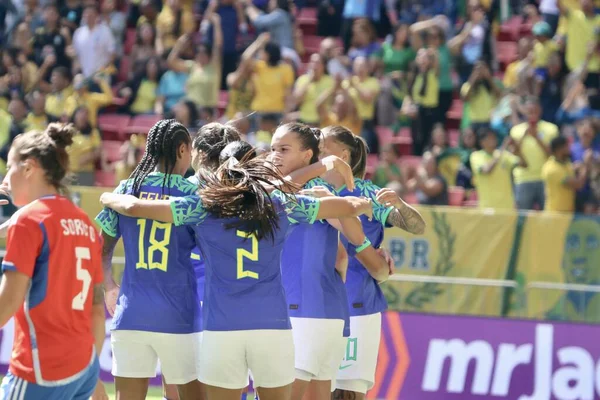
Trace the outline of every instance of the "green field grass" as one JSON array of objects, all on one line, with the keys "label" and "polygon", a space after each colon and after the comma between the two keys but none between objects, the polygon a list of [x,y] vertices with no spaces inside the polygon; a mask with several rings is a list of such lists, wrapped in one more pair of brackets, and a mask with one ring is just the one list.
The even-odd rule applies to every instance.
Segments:
[{"label": "green field grass", "polygon": [[[147,400],[163,400],[162,393],[162,388],[157,386],[150,386],[148,393],[146,397]],[[105,383],[105,387],[110,399],[113,400],[115,399],[114,387],[114,383]],[[0,374],[0,381],[2,380],[3,376]]]}]

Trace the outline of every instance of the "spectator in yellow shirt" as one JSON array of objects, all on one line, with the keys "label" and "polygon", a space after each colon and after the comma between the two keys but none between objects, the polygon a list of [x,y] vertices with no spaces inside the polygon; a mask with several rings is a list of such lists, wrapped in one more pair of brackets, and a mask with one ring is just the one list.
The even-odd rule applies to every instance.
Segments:
[{"label": "spectator in yellow shirt", "polygon": [[65,112],[67,100],[73,93],[73,89],[71,85],[71,75],[69,71],[66,67],[60,66],[52,70],[50,82],[51,92],[46,98],[45,110],[47,114],[58,120]]},{"label": "spectator in yellow shirt", "polygon": [[[519,146],[510,137],[506,137],[500,149],[497,149],[498,139],[497,133],[490,129],[483,129],[478,132],[481,150],[473,152],[470,156],[470,163],[473,175],[473,182],[477,191],[479,208],[489,208],[497,210],[515,210],[515,202],[512,181],[512,173],[515,166],[526,168],[527,164],[520,153]],[[508,145],[513,145],[515,154],[507,152]]]},{"label": "spectator in yellow shirt", "polygon": [[354,59],[353,64],[353,75],[342,83],[342,87],[347,90],[354,101],[359,118],[362,120],[362,129],[360,135],[366,140],[370,153],[379,153],[377,134],[375,132],[375,124],[374,120],[375,114],[375,106],[380,90],[380,84],[378,79],[369,75],[369,64],[367,58],[360,56]]},{"label": "spectator in yellow shirt", "polygon": [[515,188],[516,203],[519,210],[533,210],[537,204],[542,210],[545,198],[544,187],[541,172],[543,166],[550,154],[550,142],[559,135],[558,127],[551,123],[541,120],[541,107],[537,98],[529,97],[523,107],[527,121],[513,127],[510,132],[510,137],[520,145],[521,152],[527,163],[527,168],[516,167],[513,173]]},{"label": "spectator in yellow shirt", "polygon": [[518,54],[518,59],[507,66],[505,72],[503,80],[503,84],[506,89],[511,89],[515,88],[518,84],[518,77],[519,73],[522,69],[526,67],[526,63],[527,57],[532,49],[532,40],[528,37],[523,37],[519,39],[518,44],[517,50]]},{"label": "spectator in yellow shirt", "polygon": [[552,155],[543,166],[542,171],[542,176],[545,186],[545,193],[546,199],[544,211],[549,212],[575,212],[575,207],[576,191],[581,189],[585,186],[587,179],[587,171],[585,165],[582,165],[577,174],[570,160],[571,156],[569,146],[567,139],[561,136],[553,139],[550,146]]},{"label": "spectator in yellow shirt", "polygon": [[[562,15],[566,22],[566,41],[565,58],[567,67],[572,71],[576,69],[582,65],[586,59],[588,51],[588,47],[592,44],[597,42],[597,33],[600,28],[600,14],[595,14],[594,7],[592,0],[580,0],[581,10],[567,8],[564,4],[564,0],[559,0],[558,3]],[[590,73],[586,82],[586,86],[599,88],[600,84],[598,77],[600,72],[600,54],[597,52],[589,61],[587,69]]]},{"label": "spectator in yellow shirt", "polygon": [[70,165],[70,171],[76,175],[76,184],[84,186],[94,186],[94,174],[96,162],[100,160],[101,146],[101,140],[100,135],[97,129],[92,127],[89,120],[89,114],[88,109],[84,106],[80,106],[75,111],[70,121],[78,131],[73,137],[73,143],[66,149],[69,155]]},{"label": "spectator in yellow shirt", "polygon": [[533,63],[536,75],[541,78],[545,78],[547,74],[547,69],[550,56],[555,52],[559,50],[559,46],[558,43],[552,40],[552,28],[546,21],[539,21],[533,27],[532,32],[535,37],[533,49],[534,56]]},{"label": "spectator in yellow shirt", "polygon": [[[251,105],[251,110],[259,113],[282,114],[285,112],[287,103],[291,94],[291,90],[294,83],[294,73],[292,67],[288,64],[282,61],[280,46],[275,43],[270,41],[270,34],[264,33],[258,37],[256,41],[246,49],[242,56],[242,62],[250,64],[253,72],[253,82],[255,91],[255,95]],[[258,60],[253,59],[260,52],[260,56]]]},{"label": "spectator in yellow shirt", "polygon": [[362,121],[358,114],[354,100],[350,96],[347,90],[343,88],[342,81],[340,76],[336,76],[335,81],[335,86],[324,93],[320,97],[317,101],[317,108],[320,118],[320,123],[322,128],[333,125],[340,125],[345,127],[350,130],[353,134],[359,136],[362,128]]},{"label": "spectator in yellow shirt", "polygon": [[293,93],[293,110],[299,105],[299,119],[304,123],[313,126],[318,127],[320,122],[320,117],[317,108],[317,100],[323,93],[335,86],[335,80],[326,73],[326,68],[323,57],[318,52],[311,55],[309,71],[297,79]]},{"label": "spectator in yellow shirt", "polygon": [[163,55],[168,51],[172,49],[177,39],[185,34],[191,34],[196,29],[196,23],[192,12],[188,7],[183,7],[180,0],[168,0],[157,17],[156,26],[157,33],[156,40],[156,50],[158,55]]},{"label": "spectator in yellow shirt", "polygon": [[91,80],[101,88],[101,93],[90,92],[89,87],[91,83],[80,74],[73,79],[73,86],[75,90],[71,96],[67,99],[63,113],[69,117],[72,117],[76,109],[81,106],[86,106],[89,113],[89,121],[92,127],[97,127],[97,122],[98,110],[112,103],[113,97],[111,88],[107,82],[96,75]]},{"label": "spectator in yellow shirt", "polygon": [[493,76],[488,65],[484,62],[480,60],[475,66],[470,76],[468,81],[463,84],[461,88],[461,96],[468,106],[469,112],[469,117],[473,130],[477,131],[481,128],[489,127],[492,112],[497,105],[502,93]]},{"label": "spectator in yellow shirt", "polygon": [[35,89],[28,97],[28,102],[31,110],[25,119],[26,131],[39,130],[44,131],[50,122],[56,121],[45,112],[46,96],[42,91]]},{"label": "spectator in yellow shirt", "polygon": [[439,91],[438,64],[435,50],[431,49],[420,49],[417,54],[416,63],[418,68],[418,72],[410,92],[410,97],[407,97],[403,103],[403,109],[409,112],[403,111],[413,119],[413,123],[411,131],[413,143],[413,154],[417,155],[421,155],[430,142],[433,127],[439,117],[436,111],[439,103]]}]

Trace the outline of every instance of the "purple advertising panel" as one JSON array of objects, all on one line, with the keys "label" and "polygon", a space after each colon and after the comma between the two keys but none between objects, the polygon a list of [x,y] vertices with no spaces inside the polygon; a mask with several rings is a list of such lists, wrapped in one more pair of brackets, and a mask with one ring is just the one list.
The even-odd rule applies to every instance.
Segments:
[{"label": "purple advertising panel", "polygon": [[388,312],[384,314],[382,334],[375,387],[369,393],[368,397],[374,399],[430,400],[508,399],[512,400],[589,399],[600,399],[600,326],[488,318],[444,316]]}]

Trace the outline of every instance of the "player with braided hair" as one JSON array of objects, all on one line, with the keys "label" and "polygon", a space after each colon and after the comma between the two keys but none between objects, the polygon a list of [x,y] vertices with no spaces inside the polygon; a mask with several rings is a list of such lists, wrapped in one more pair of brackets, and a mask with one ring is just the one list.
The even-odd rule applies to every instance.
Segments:
[{"label": "player with braided hair", "polygon": [[[103,261],[105,275],[106,305],[113,318],[111,329],[111,341],[117,398],[142,399],[146,396],[149,378],[156,376],[157,363],[159,359],[166,383],[177,385],[181,400],[203,398],[203,390],[197,379],[197,365],[201,331],[201,311],[197,280],[190,258],[196,243],[193,229],[140,218],[132,218],[121,216],[105,208],[96,219],[102,229],[104,238]],[[156,200],[195,194],[198,186],[183,178],[191,163],[192,139],[186,128],[176,120],[160,120],[149,132],[144,155],[128,180],[122,182],[114,192],[131,194],[141,199]],[[112,275],[112,253],[121,235],[125,246],[125,266],[121,287],[117,286]]]}]

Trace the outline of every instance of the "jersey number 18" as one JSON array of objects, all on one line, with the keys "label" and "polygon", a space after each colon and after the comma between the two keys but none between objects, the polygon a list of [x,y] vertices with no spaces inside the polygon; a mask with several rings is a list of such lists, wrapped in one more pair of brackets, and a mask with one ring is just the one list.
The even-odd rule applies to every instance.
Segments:
[{"label": "jersey number 18", "polygon": [[[136,264],[136,269],[158,269],[165,272],[167,271],[168,254],[168,250],[167,246],[170,239],[172,224],[153,221],[150,230],[149,241],[150,245],[147,249],[147,258],[148,262],[146,262],[146,248],[145,235],[147,220],[143,219],[138,219],[137,224],[140,228],[138,246],[139,244],[138,252],[139,250],[138,261]],[[157,240],[157,234],[159,229],[163,230],[164,234],[162,240]],[[155,261],[157,254],[155,253],[159,253],[160,258],[159,263]]]}]

